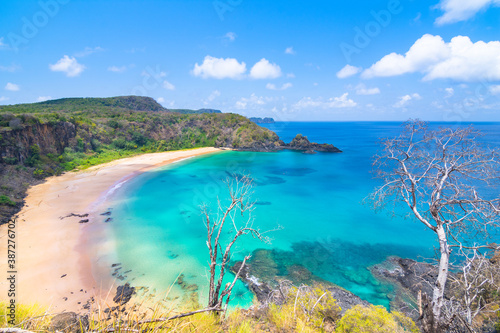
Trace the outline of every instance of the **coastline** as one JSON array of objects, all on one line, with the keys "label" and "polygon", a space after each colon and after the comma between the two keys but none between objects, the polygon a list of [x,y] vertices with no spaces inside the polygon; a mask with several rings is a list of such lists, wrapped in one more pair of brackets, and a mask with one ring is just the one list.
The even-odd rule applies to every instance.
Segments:
[{"label": "coastline", "polygon": [[[81,171],[71,172],[58,176],[47,178],[45,182],[28,189],[24,207],[18,215],[15,228],[16,238],[17,280],[15,300],[17,304],[38,304],[50,307],[50,312],[56,313],[64,311],[79,311],[91,297],[102,300],[108,293],[112,297],[112,291],[104,290],[96,284],[91,272],[91,259],[85,252],[86,235],[85,230],[92,225],[92,210],[113,191],[113,188],[145,171],[188,158],[221,151],[221,149],[208,147],[177,151],[145,154],[113,161]],[[7,225],[1,225],[0,232],[3,236],[0,248],[0,258],[7,258]],[[5,280],[0,283],[0,295],[7,295],[9,287]],[[67,216],[72,214],[89,214],[89,217]],[[89,223],[78,223],[86,219],[90,219]]]}]

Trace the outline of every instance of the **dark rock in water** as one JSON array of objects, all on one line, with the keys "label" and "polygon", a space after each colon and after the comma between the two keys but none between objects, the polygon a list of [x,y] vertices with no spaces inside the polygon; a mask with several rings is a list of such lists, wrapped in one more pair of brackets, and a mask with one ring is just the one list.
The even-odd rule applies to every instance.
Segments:
[{"label": "dark rock in water", "polygon": [[67,276],[67,274],[64,274],[60,277],[63,278]]},{"label": "dark rock in water", "polygon": [[121,265],[121,263],[115,263],[110,266],[113,268]]},{"label": "dark rock in water", "polygon": [[103,216],[107,216],[111,215],[111,211],[107,211],[107,212],[101,214],[99,214]]},{"label": "dark rock in water", "polygon": [[82,333],[87,331],[89,327],[89,321],[87,316],[82,316],[77,314],[73,312],[62,313],[57,315],[51,319],[51,328],[53,331],[64,332],[68,333],[71,332],[78,333]]},{"label": "dark rock in water", "polygon": [[298,135],[288,144],[287,144],[282,148],[286,149],[295,150],[299,150],[304,151],[308,153],[314,153],[314,151],[323,152],[342,152],[341,150],[330,144],[320,144],[313,142],[312,144],[307,137],[300,134],[296,134]]},{"label": "dark rock in water", "polygon": [[317,152],[312,149],[310,149],[303,152],[305,154],[316,154]]},{"label": "dark rock in water", "polygon": [[79,223],[88,223],[89,221],[89,219],[83,219],[85,220],[80,220]]},{"label": "dark rock in water", "polygon": [[[391,309],[404,312],[413,318],[418,317],[418,296],[419,292],[425,293],[431,298],[433,291],[432,287],[436,280],[438,273],[437,267],[427,263],[417,262],[413,260],[396,257],[390,257],[384,262],[374,266],[370,269],[373,275],[379,279],[387,281],[396,287],[395,293],[391,300]],[[444,297],[448,299],[452,296],[450,288],[446,288]],[[454,275],[450,272],[450,278]]]},{"label": "dark rock in water", "polygon": [[[248,264],[245,264],[241,272],[239,277],[242,281],[246,283],[248,287],[257,298],[259,302],[265,303],[269,298],[273,290],[270,285],[264,282],[260,282],[257,278],[249,273],[250,269]],[[241,267],[242,262],[238,262],[230,268],[235,273],[237,273]]]},{"label": "dark rock in water", "polygon": [[113,219],[112,218],[108,218],[103,222],[107,223],[112,221]]},{"label": "dark rock in water", "polygon": [[341,311],[342,315],[349,309],[357,305],[369,306],[371,304],[350,292],[342,288],[337,286],[333,286],[333,287],[326,288],[331,292],[332,296],[336,301],[337,305],[341,306]]},{"label": "dark rock in water", "polygon": [[117,291],[115,296],[113,299],[114,302],[123,305],[127,303],[135,293],[135,288],[131,287],[129,283],[126,283],[125,285],[117,287]]}]

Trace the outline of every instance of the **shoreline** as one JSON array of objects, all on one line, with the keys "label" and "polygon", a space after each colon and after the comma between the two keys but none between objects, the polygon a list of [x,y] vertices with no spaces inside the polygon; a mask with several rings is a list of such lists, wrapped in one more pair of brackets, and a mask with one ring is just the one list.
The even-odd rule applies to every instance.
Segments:
[{"label": "shoreline", "polygon": [[[18,214],[15,228],[17,282],[15,299],[17,304],[37,304],[49,307],[49,312],[56,313],[64,311],[81,311],[84,304],[92,297],[100,300],[113,297],[113,291],[101,289],[93,278],[91,267],[91,259],[86,252],[87,233],[85,229],[93,227],[93,210],[109,196],[113,193],[117,186],[146,171],[192,157],[223,151],[221,149],[208,147],[186,150],[144,154],[113,161],[84,170],[47,178],[44,183],[32,187],[28,189],[24,207]],[[1,260],[7,260],[7,225],[1,225],[0,231],[2,242],[0,253]],[[0,282],[0,295],[7,295],[9,287],[6,280]],[[68,215],[72,214],[87,215],[82,217]],[[88,223],[78,223],[89,218]]]}]

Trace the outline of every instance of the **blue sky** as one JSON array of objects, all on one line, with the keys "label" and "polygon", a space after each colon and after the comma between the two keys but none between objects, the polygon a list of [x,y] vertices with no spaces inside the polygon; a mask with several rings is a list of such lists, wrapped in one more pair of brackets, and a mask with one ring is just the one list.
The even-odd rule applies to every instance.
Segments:
[{"label": "blue sky", "polygon": [[411,118],[440,121],[500,121],[500,0],[435,0],[341,1],[181,0],[171,1],[65,0],[15,1],[1,0],[0,5],[0,104],[27,103],[65,97],[104,97],[124,95],[143,95],[152,97],[168,108],[214,108],[250,116],[269,116],[286,121],[321,120],[404,120]]}]

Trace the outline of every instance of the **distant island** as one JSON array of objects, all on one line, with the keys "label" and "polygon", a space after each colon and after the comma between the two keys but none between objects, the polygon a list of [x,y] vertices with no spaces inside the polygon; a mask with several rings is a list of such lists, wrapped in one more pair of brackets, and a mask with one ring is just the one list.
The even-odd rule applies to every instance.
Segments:
[{"label": "distant island", "polygon": [[275,122],[276,121],[272,118],[268,117],[263,118],[257,117],[250,117],[249,120],[257,124],[270,124]]}]

